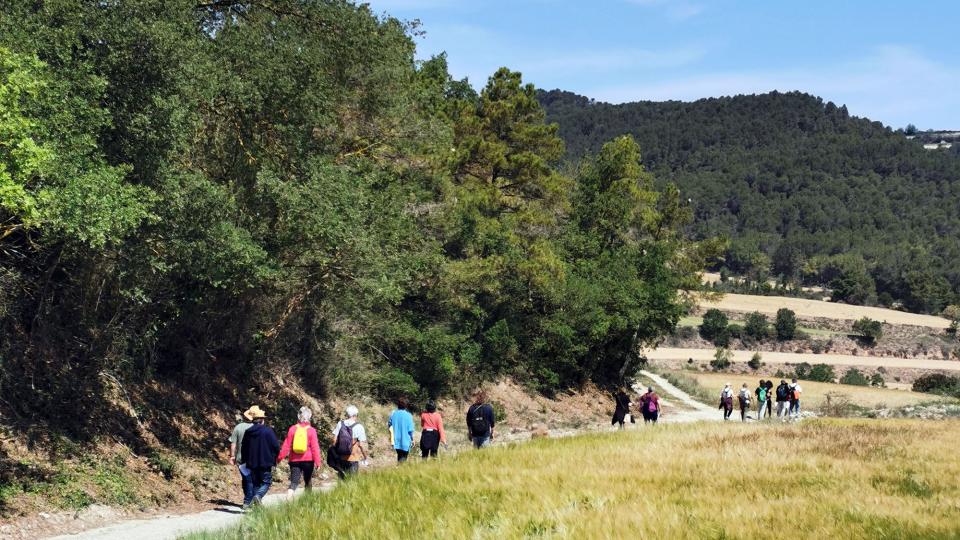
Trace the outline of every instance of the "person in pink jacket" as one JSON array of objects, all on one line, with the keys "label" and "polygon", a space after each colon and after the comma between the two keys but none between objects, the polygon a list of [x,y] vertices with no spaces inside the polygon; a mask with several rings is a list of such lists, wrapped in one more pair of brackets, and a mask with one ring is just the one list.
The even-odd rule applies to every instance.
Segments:
[{"label": "person in pink jacket", "polygon": [[[302,476],[306,490],[312,490],[311,482],[314,471],[322,467],[322,456],[319,447],[317,433],[310,423],[312,412],[308,407],[304,406],[299,410],[298,417],[299,422],[289,428],[277,458],[278,465],[285,458],[289,456],[290,476],[290,482],[287,493],[290,498],[298,487]],[[304,445],[303,452],[297,452],[299,445]],[[297,440],[299,431],[301,439]]]}]

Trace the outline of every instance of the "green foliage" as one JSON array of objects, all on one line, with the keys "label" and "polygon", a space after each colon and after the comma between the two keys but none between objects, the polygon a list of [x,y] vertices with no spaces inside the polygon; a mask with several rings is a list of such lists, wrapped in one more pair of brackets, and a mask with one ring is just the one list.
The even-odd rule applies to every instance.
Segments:
[{"label": "green foliage", "polygon": [[879,387],[884,389],[886,386],[885,380],[883,376],[880,372],[875,372],[870,378],[869,382],[871,386]]},{"label": "green foliage", "polygon": [[762,360],[762,356],[759,352],[755,352],[747,363],[748,367],[754,371],[759,369],[763,364]]},{"label": "green foliage", "polygon": [[811,366],[806,363],[802,363],[795,368],[795,378],[802,379],[818,382],[824,382],[831,383],[835,381],[836,375],[832,366],[825,364],[815,364]]},{"label": "green foliage", "polygon": [[791,340],[795,338],[797,334],[797,321],[795,313],[791,310],[786,308],[782,308],[777,311],[774,325],[776,333],[777,339],[783,341]]},{"label": "green foliage", "polygon": [[859,320],[854,322],[853,327],[853,331],[857,333],[863,340],[870,344],[874,344],[883,336],[882,326],[881,322],[864,317]]},{"label": "green foliage", "polygon": [[690,231],[694,239],[720,234],[730,237],[730,244],[717,266],[759,282],[771,277],[788,283],[829,286],[837,300],[859,304],[880,300],[899,301],[910,311],[935,312],[960,294],[960,277],[955,263],[960,257],[960,217],[956,213],[960,163],[955,153],[931,152],[880,123],[851,116],[845,107],[797,92],[703,99],[695,102],[637,102],[617,105],[601,103],[562,90],[540,93],[549,120],[558,122],[571,161],[598,148],[604,141],[631,133],[644,149],[644,166],[659,178],[669,178],[694,202],[696,219]]},{"label": "green foliage", "polygon": [[406,372],[396,368],[387,368],[376,374],[374,381],[374,390],[377,396],[383,400],[389,402],[395,401],[401,397],[405,397],[414,401],[419,401],[421,398],[421,389],[414,379],[413,376]]},{"label": "green foliage", "polygon": [[753,340],[762,341],[769,337],[769,324],[767,316],[758,312],[754,312],[747,315],[744,327],[744,335]]},{"label": "green foliage", "polygon": [[732,364],[733,353],[729,349],[721,347],[716,349],[714,357],[710,362],[711,367],[716,370],[723,370],[729,368]]},{"label": "green foliage", "polygon": [[940,373],[930,373],[921,376],[915,379],[912,385],[912,390],[916,392],[921,392],[960,397],[960,377],[947,375]]},{"label": "green foliage", "polygon": [[729,341],[728,327],[729,323],[726,315],[718,309],[713,308],[708,310],[703,317],[703,321],[700,327],[700,333],[703,338],[716,344],[722,346]]},{"label": "green foliage", "polygon": [[849,368],[839,380],[839,384],[862,386],[870,386],[871,382],[864,373],[856,368]]}]

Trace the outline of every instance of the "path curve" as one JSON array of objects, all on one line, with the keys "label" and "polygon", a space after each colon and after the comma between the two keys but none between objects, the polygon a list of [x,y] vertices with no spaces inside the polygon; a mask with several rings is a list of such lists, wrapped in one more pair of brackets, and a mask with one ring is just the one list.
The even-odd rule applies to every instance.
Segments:
[{"label": "path curve", "polygon": [[[641,370],[640,374],[650,380],[673,398],[694,410],[690,411],[673,411],[662,416],[662,421],[666,423],[678,423],[702,421],[718,421],[722,419],[720,413],[712,407],[698,401],[685,392],[673,385],[661,376],[646,370]],[[639,384],[634,386],[634,390],[641,394],[646,390]]]}]

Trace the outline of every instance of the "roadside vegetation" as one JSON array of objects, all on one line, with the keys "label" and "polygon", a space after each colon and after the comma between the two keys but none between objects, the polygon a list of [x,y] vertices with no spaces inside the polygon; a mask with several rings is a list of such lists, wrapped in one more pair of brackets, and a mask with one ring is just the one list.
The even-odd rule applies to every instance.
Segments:
[{"label": "roadside vegetation", "polygon": [[[367,474],[328,493],[303,497],[292,503],[256,512],[235,529],[189,536],[191,540],[258,538],[265,540],[299,537],[328,538],[398,538],[412,535],[452,538],[511,538],[553,536],[575,538],[647,537],[668,538],[759,538],[788,525],[804,528],[800,536],[859,538],[945,538],[960,535],[960,486],[954,481],[960,469],[953,455],[942,450],[960,445],[960,423],[956,422],[817,420],[790,425],[776,424],[703,423],[691,425],[665,425],[629,432],[532,441],[528,444],[460,454],[437,462],[415,464]],[[779,451],[757,452],[757,440]],[[607,465],[594,467],[599,455]]]}]

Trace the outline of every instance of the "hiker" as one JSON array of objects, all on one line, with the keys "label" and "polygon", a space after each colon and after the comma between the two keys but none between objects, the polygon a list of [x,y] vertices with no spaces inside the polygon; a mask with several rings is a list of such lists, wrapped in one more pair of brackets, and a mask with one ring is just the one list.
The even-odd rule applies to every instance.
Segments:
[{"label": "hiker", "polygon": [[475,448],[479,449],[487,446],[494,440],[495,415],[492,406],[486,402],[486,394],[482,389],[475,394],[474,402],[468,409],[466,416],[469,437]]},{"label": "hiker", "polygon": [[354,405],[350,405],[345,408],[346,419],[338,422],[332,431],[332,445],[328,450],[327,463],[336,470],[340,479],[344,479],[349,475],[357,474],[361,463],[366,464],[368,457],[368,453],[365,447],[367,440],[364,426],[358,422],[359,409]]},{"label": "hiker", "polygon": [[720,406],[719,408],[724,410],[724,421],[729,420],[733,410],[733,397],[734,395],[731,387],[731,383],[726,383],[724,388],[721,392],[720,399]]},{"label": "hiker", "polygon": [[757,420],[762,420],[763,418],[764,412],[767,407],[768,397],[769,395],[767,385],[768,381],[761,379],[758,386],[755,391],[758,402],[758,413]]},{"label": "hiker", "polygon": [[790,387],[784,379],[782,379],[776,390],[777,413],[777,417],[781,418],[789,414],[789,407],[791,391]]},{"label": "hiker", "polygon": [[628,416],[630,417],[630,422],[635,424],[635,421],[630,414],[630,410],[631,402],[625,388],[621,387],[614,396],[615,402],[615,410],[612,419],[611,425],[619,425],[618,429],[622,430],[626,421]]},{"label": "hiker", "polygon": [[772,417],[772,406],[773,401],[772,397],[773,393],[773,380],[767,380],[765,386],[767,391],[766,394],[766,402],[767,416],[768,418]]},{"label": "hiker", "polygon": [[640,398],[640,407],[645,423],[656,423],[660,414],[660,406],[659,397],[654,391],[653,387],[649,386],[646,393]]},{"label": "hiker", "polygon": [[396,451],[397,457],[397,461],[401,463],[407,461],[408,455],[412,445],[414,429],[415,430],[413,418],[408,410],[409,406],[408,400],[404,397],[400,397],[397,401],[397,409],[391,413],[388,421],[388,425],[391,435],[393,446]]},{"label": "hiker", "polygon": [[265,424],[266,413],[262,410],[255,406],[251,411],[252,426],[247,429],[243,436],[241,444],[241,461],[248,470],[252,478],[253,488],[252,495],[244,500],[244,509],[248,509],[251,504],[261,504],[272,483],[272,469],[277,460],[277,456],[280,450],[280,444],[273,429]]},{"label": "hiker", "polygon": [[288,499],[292,497],[299,485],[302,477],[306,491],[312,490],[312,477],[314,472],[322,467],[321,454],[316,429],[311,426],[312,410],[305,406],[298,411],[298,422],[289,428],[277,459],[278,464],[285,458],[289,456],[288,460],[290,469],[290,483],[287,491]]},{"label": "hiker", "polygon": [[790,412],[790,417],[798,417],[800,413],[800,398],[802,390],[796,378],[793,377],[791,387]]},{"label": "hiker", "polygon": [[253,488],[253,482],[248,469],[244,467],[241,455],[241,444],[245,433],[252,425],[252,414],[255,410],[260,411],[258,406],[252,406],[242,413],[242,417],[233,429],[229,438],[230,446],[230,463],[238,468],[238,472],[240,473],[242,489],[245,502],[252,498]]},{"label": "hiker", "polygon": [[420,416],[422,432],[420,442],[422,458],[435,457],[438,455],[438,450],[440,445],[447,446],[445,433],[441,414],[437,410],[436,403],[431,400],[426,403],[426,410]]},{"label": "hiker", "polygon": [[739,392],[738,398],[739,402],[741,416],[741,420],[745,422],[747,416],[747,412],[749,408],[751,399],[750,394],[747,383],[743,383]]}]

